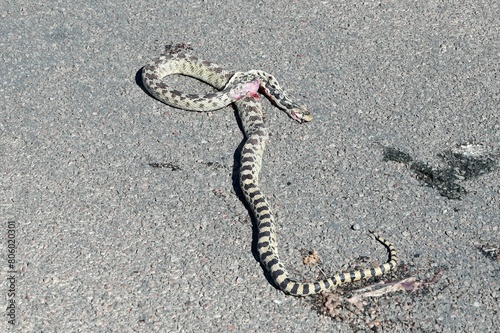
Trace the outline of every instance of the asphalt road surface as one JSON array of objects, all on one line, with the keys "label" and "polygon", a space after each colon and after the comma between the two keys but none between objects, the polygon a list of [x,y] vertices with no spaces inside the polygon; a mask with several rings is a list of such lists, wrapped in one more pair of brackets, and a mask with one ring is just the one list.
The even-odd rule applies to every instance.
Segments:
[{"label": "asphalt road surface", "polygon": [[[1,219],[1,301],[4,314],[0,317],[1,332],[314,332],[497,332],[499,322],[500,272],[500,198],[498,165],[500,146],[500,3],[496,1],[196,1],[1,1],[1,83],[0,87]],[[193,54],[237,71],[261,69],[274,74],[286,90],[313,113],[313,122],[299,125],[265,100],[266,121],[271,134],[260,181],[277,217],[277,236],[282,260],[297,279],[309,281],[352,268],[364,268],[387,260],[387,251],[370,237],[369,230],[377,231],[395,245],[402,263],[393,274],[338,289],[334,294],[304,298],[286,296],[271,284],[255,256],[255,227],[237,186],[238,158],[244,137],[232,106],[212,113],[185,112],[158,102],[144,91],[139,75],[141,67],[173,43],[190,44]],[[210,92],[208,85],[185,77],[168,79],[185,92]],[[353,297],[353,291],[382,281],[386,283],[376,294]],[[304,265],[302,260],[312,250],[320,257],[316,264]]]}]

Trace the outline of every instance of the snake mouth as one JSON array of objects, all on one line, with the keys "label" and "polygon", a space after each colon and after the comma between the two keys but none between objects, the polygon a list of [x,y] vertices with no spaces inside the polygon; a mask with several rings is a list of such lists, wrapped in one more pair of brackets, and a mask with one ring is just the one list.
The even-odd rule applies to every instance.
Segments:
[{"label": "snake mouth", "polygon": [[291,118],[300,123],[303,123],[304,120],[300,117],[293,111],[290,111]]}]

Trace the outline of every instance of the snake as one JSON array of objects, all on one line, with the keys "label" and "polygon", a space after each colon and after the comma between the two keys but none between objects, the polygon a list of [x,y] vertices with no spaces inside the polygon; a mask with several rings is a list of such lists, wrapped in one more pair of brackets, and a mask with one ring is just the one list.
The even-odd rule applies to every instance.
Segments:
[{"label": "snake", "polygon": [[[276,287],[286,294],[297,296],[307,296],[335,290],[338,286],[360,280],[380,276],[394,269],[398,262],[397,253],[393,245],[376,233],[371,233],[389,252],[389,259],[383,264],[361,270],[339,273],[327,278],[311,282],[301,282],[293,279],[279,258],[274,216],[267,199],[259,187],[259,176],[262,165],[263,156],[269,136],[265,125],[262,105],[260,100],[259,93],[265,96],[277,107],[282,110],[291,118],[299,123],[312,121],[312,115],[306,108],[294,102],[279,84],[275,77],[261,70],[252,70],[244,72],[229,71],[212,62],[204,60],[185,52],[172,52],[163,54],[143,66],[142,77],[144,87],[156,99],[170,106],[187,111],[214,111],[234,103],[245,135],[245,141],[241,151],[239,178],[240,187],[255,219],[258,233],[256,247],[261,265],[267,270]],[[177,74],[193,77],[214,87],[217,91],[204,94],[189,94],[176,90],[164,81],[164,77]]]}]

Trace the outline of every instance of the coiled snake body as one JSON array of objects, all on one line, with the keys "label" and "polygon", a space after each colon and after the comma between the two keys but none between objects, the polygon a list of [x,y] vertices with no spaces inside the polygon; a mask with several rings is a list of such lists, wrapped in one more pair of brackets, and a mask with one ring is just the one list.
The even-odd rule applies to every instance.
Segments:
[{"label": "coiled snake body", "polygon": [[[261,264],[266,268],[278,288],[284,292],[296,296],[307,296],[334,289],[341,284],[381,275],[396,267],[397,263],[396,251],[393,245],[374,233],[375,238],[388,248],[390,257],[387,263],[363,270],[337,274],[330,278],[314,282],[298,282],[292,279],[279,258],[274,225],[274,218],[269,205],[259,186],[259,173],[261,168],[263,155],[268,138],[268,133],[264,124],[262,107],[257,92],[261,92],[293,119],[300,123],[312,120],[311,114],[304,108],[293,102],[281,88],[274,76],[259,70],[244,72],[234,72],[228,71],[213,63],[182,53],[173,53],[160,56],[144,66],[142,73],[143,82],[148,91],[157,99],[171,106],[190,111],[210,111],[219,109],[232,103],[236,105],[246,138],[241,154],[240,185],[245,198],[252,210],[257,223],[258,233],[257,248]],[[220,91],[203,95],[185,94],[170,87],[162,80],[166,75],[179,74],[194,77],[211,85]]]}]

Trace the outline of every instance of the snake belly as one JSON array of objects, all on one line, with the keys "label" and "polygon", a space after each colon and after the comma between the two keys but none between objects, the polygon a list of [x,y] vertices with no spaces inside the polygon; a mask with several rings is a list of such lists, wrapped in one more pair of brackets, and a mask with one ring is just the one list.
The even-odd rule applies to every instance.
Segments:
[{"label": "snake belly", "polygon": [[[293,102],[280,86],[274,76],[259,70],[244,72],[230,72],[215,64],[183,53],[162,55],[144,66],[142,73],[143,82],[147,90],[157,99],[171,106],[190,111],[211,111],[219,109],[232,103],[236,105],[246,139],[241,151],[240,184],[243,194],[255,218],[258,231],[257,249],[261,263],[271,276],[277,288],[288,294],[296,296],[306,296],[333,290],[339,285],[382,275],[396,267],[398,259],[396,251],[393,245],[375,233],[375,238],[389,250],[389,260],[384,264],[366,269],[337,274],[329,278],[313,282],[300,282],[292,279],[279,258],[276,238],[274,217],[269,204],[259,187],[259,175],[262,165],[263,156],[268,139],[268,132],[264,123],[262,107],[257,91],[261,92],[277,106],[298,122],[310,121],[312,117],[306,109]],[[211,85],[220,91],[204,95],[186,94],[169,87],[163,80],[166,75],[180,74],[194,77]]]}]

